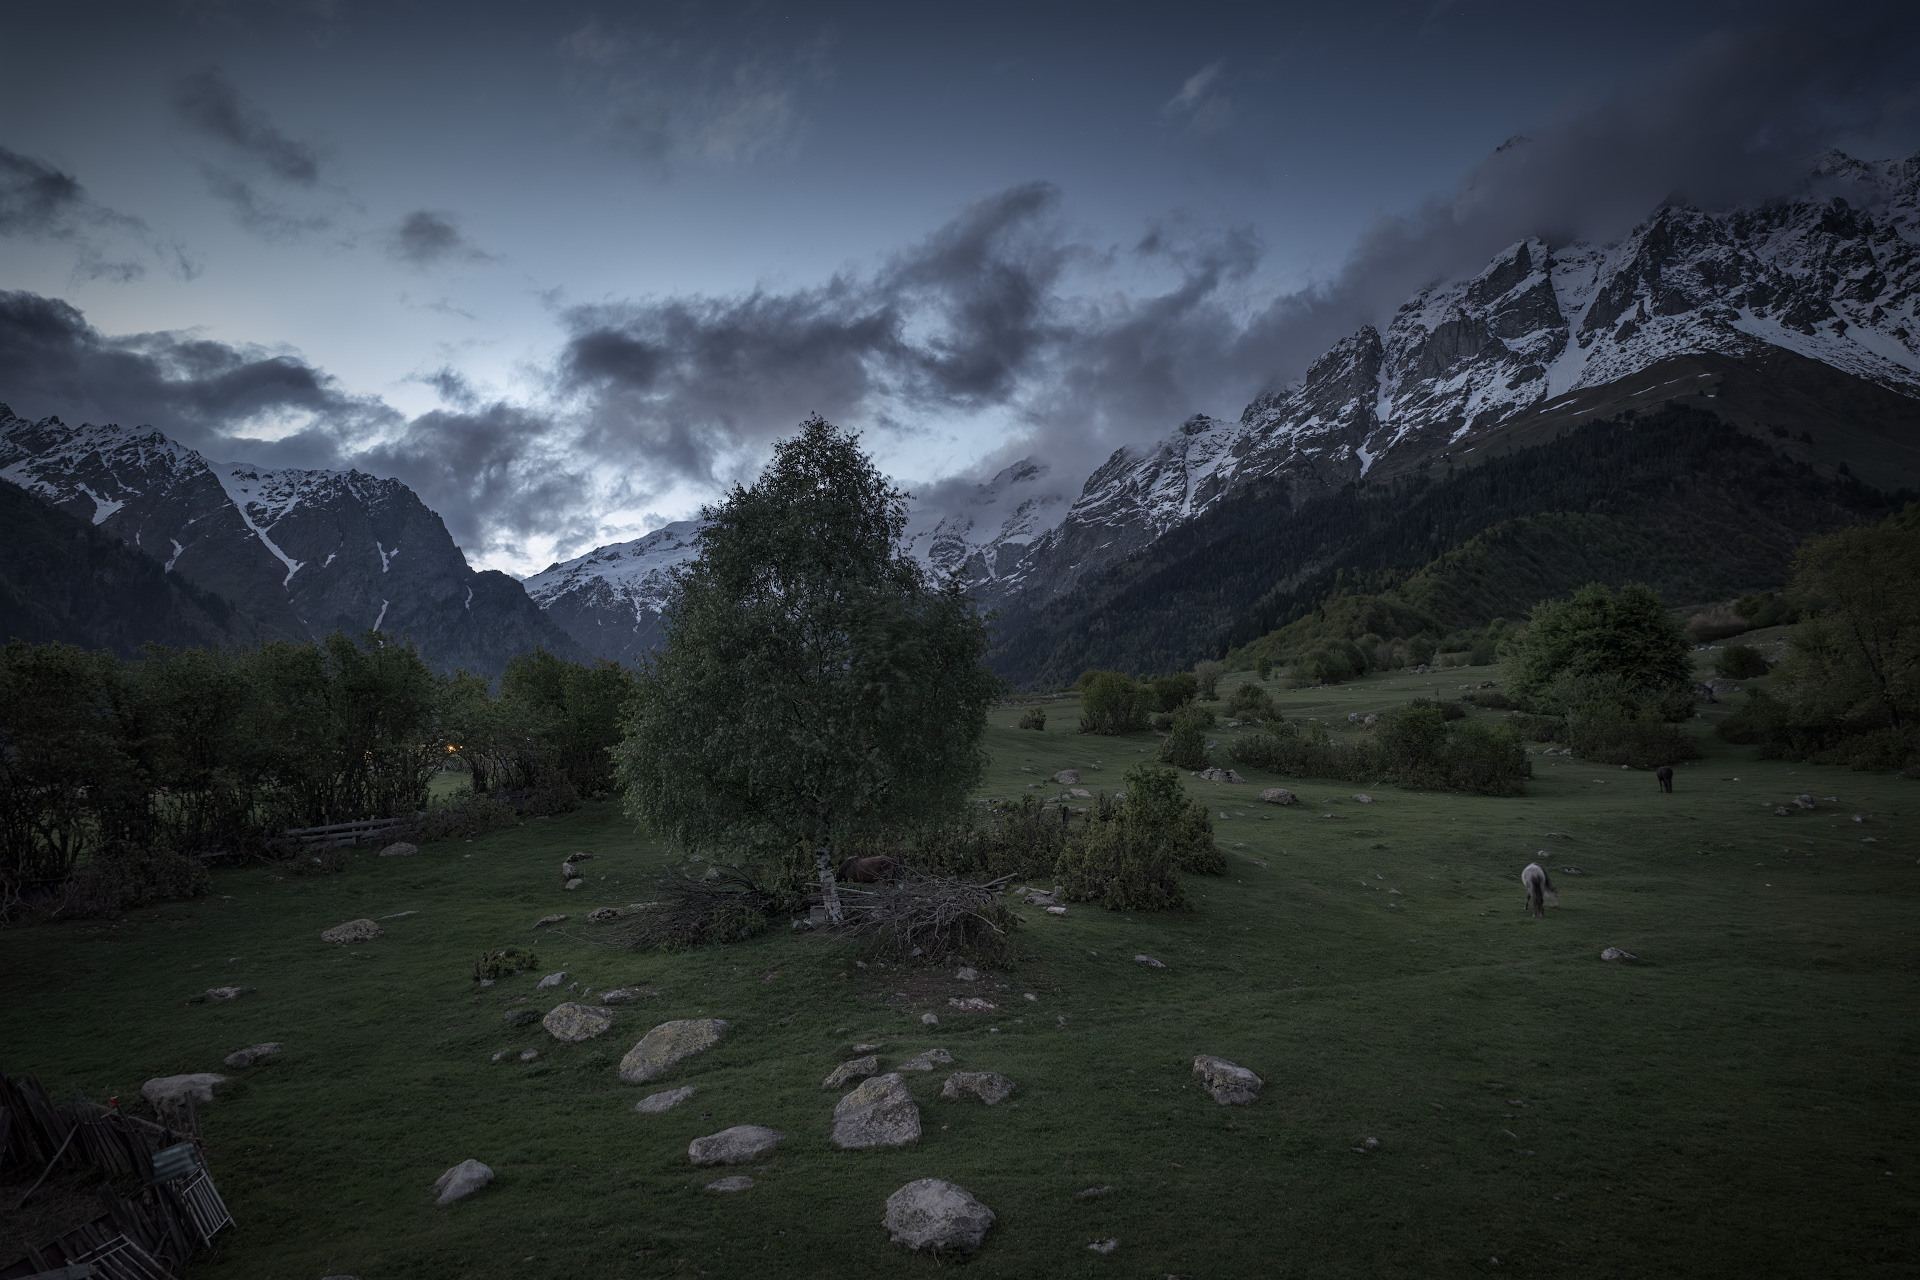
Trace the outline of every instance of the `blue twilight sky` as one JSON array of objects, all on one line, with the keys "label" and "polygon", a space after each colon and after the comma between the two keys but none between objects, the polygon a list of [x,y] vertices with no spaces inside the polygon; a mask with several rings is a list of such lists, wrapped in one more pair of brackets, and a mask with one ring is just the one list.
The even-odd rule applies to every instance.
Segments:
[{"label": "blue twilight sky", "polygon": [[937,504],[1011,459],[1034,453],[1074,484],[1118,445],[1159,435],[1196,410],[1225,416],[1430,280],[1473,269],[1519,236],[1614,237],[1668,197],[1718,205],[1788,192],[1824,146],[1878,158],[1920,147],[1920,22],[1898,5],[1398,3],[1298,5],[505,4],[340,0],[176,0],[131,4],[13,2],[0,11],[8,84],[0,105],[0,399],[24,416],[153,424],[220,459],[363,469],[404,479],[441,513],[476,564],[520,572],[688,514],[764,461],[768,445],[814,409],[861,430],[886,469]]}]

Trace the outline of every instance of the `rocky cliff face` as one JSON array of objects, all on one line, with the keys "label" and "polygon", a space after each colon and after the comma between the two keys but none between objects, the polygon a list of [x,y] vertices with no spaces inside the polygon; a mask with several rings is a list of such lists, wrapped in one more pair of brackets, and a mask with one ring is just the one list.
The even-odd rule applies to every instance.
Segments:
[{"label": "rocky cliff face", "polygon": [[1674,366],[1676,356],[1714,355],[1752,363],[1786,350],[1903,396],[1920,396],[1920,158],[1870,163],[1832,153],[1797,197],[1725,213],[1665,206],[1618,243],[1552,245],[1534,238],[1510,246],[1474,278],[1428,287],[1401,307],[1383,333],[1365,326],[1318,359],[1297,384],[1256,398],[1236,423],[1197,415],[1157,444],[1118,450],[1088,481],[1057,526],[1033,539],[1021,557],[980,587],[983,600],[1017,619],[1202,513],[1226,496],[1260,487],[1296,503],[1355,481],[1438,461],[1463,462],[1497,430],[1614,386],[1623,397],[1661,390],[1632,382],[1656,367],[1679,382],[1715,376]]},{"label": "rocky cliff face", "polygon": [[436,668],[498,672],[512,655],[540,646],[575,657],[580,651],[507,574],[473,571],[439,519],[404,483],[353,472],[261,468],[243,463],[214,463],[152,429],[66,425],[55,417],[29,423],[0,406],[0,477],[144,553],[195,586],[233,602],[261,639],[317,639],[339,628],[354,636],[370,628],[411,637]]}]

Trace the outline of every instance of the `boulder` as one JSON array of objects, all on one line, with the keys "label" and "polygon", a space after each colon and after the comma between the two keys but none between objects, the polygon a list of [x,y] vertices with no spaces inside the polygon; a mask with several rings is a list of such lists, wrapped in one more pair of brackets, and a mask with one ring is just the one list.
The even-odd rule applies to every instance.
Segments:
[{"label": "boulder", "polygon": [[1166,964],[1156,958],[1143,954],[1133,956],[1135,962],[1151,968],[1162,969],[1167,968]]},{"label": "boulder", "polygon": [[900,1064],[896,1069],[902,1071],[933,1071],[937,1066],[950,1065],[954,1060],[951,1054],[943,1048],[932,1048]]},{"label": "boulder", "polygon": [[952,1073],[944,1083],[941,1092],[942,1098],[949,1100],[962,1100],[969,1097],[978,1099],[990,1107],[1010,1096],[1015,1087],[1011,1080],[994,1072]]},{"label": "boulder", "polygon": [[688,1146],[689,1159],[696,1166],[719,1164],[742,1164],[758,1159],[775,1149],[787,1134],[773,1129],[756,1125],[738,1125],[709,1136],[694,1139]]},{"label": "boulder", "polygon": [[1090,1243],[1087,1248],[1104,1256],[1110,1254],[1118,1248],[1119,1242],[1117,1238],[1110,1237]]},{"label": "boulder", "polygon": [[1081,779],[1078,770],[1069,768],[1061,770],[1054,775],[1054,781],[1064,786],[1079,783]]},{"label": "boulder", "polygon": [[937,1015],[930,1012],[922,1013],[920,1021],[924,1025],[930,1027],[937,1027],[940,1023]]},{"label": "boulder", "polygon": [[890,1073],[867,1080],[843,1097],[835,1107],[832,1130],[832,1141],[844,1150],[886,1146],[901,1146],[917,1141],[921,1133],[920,1114],[900,1074]]},{"label": "boulder", "polygon": [[1043,908],[1048,915],[1063,916],[1068,913],[1068,908],[1060,905],[1054,905]]},{"label": "boulder", "polygon": [[1260,1077],[1250,1070],[1224,1059],[1208,1055],[1196,1055],[1191,1073],[1202,1079],[1204,1086],[1220,1105],[1246,1105],[1255,1101],[1264,1083]]},{"label": "boulder", "polygon": [[597,908],[589,911],[586,918],[589,922],[596,923],[610,922],[619,919],[623,913],[620,908],[610,906]]},{"label": "boulder", "polygon": [[410,842],[401,841],[392,843],[380,850],[379,856],[386,857],[412,856],[419,852],[418,846]]},{"label": "boulder", "polygon": [[980,980],[980,973],[971,966],[962,966],[955,971],[954,977],[958,980],[971,982]]},{"label": "boulder", "polygon": [[609,1005],[631,1002],[639,997],[642,993],[642,989],[638,987],[623,987],[603,991],[600,998],[602,1003]]},{"label": "boulder", "polygon": [[1074,798],[1089,799],[1093,798],[1092,793],[1084,788],[1078,787],[1072,787],[1069,792]]},{"label": "boulder", "polygon": [[584,880],[578,877],[567,880],[564,884],[564,889],[568,891],[578,890],[584,884]]},{"label": "boulder", "polygon": [[753,1178],[743,1175],[732,1175],[717,1180],[707,1185],[706,1190],[724,1193],[738,1192],[751,1189],[755,1184]]},{"label": "boulder", "polygon": [[1637,960],[1637,956],[1621,948],[1609,946],[1600,953],[1601,960],[1610,962],[1623,960],[1628,961]]},{"label": "boulder", "polygon": [[565,921],[569,917],[564,914],[549,914],[535,922],[536,928],[554,925]]},{"label": "boulder", "polygon": [[244,1069],[264,1059],[277,1055],[283,1050],[283,1044],[279,1042],[267,1042],[246,1047],[228,1055],[223,1061],[229,1068]]},{"label": "boulder", "polygon": [[824,1079],[821,1088],[832,1089],[840,1088],[850,1081],[875,1075],[878,1071],[877,1055],[869,1055],[843,1063]]},{"label": "boulder", "polygon": [[213,1001],[232,1001],[244,994],[245,989],[237,986],[224,986],[207,989],[204,993],[205,999]]},{"label": "boulder", "polygon": [[970,1250],[978,1247],[995,1220],[995,1214],[960,1186],[938,1178],[923,1178],[907,1184],[887,1198],[883,1224],[893,1242],[915,1250]]},{"label": "boulder", "polygon": [[1296,803],[1296,798],[1290,790],[1283,788],[1276,787],[1264,790],[1259,797],[1260,801],[1283,806]]},{"label": "boulder", "polygon": [[1357,793],[1352,796],[1353,801],[1362,804],[1370,804],[1374,801],[1371,796],[1363,793]]},{"label": "boulder", "polygon": [[693,1096],[696,1091],[696,1086],[685,1086],[676,1089],[652,1094],[635,1104],[634,1110],[641,1114],[657,1114],[670,1110]]},{"label": "boulder", "polygon": [[336,944],[347,944],[370,940],[381,936],[382,930],[373,920],[363,918],[338,925],[322,932],[320,936],[323,941]]},{"label": "boulder", "polygon": [[558,987],[567,980],[568,975],[566,971],[561,971],[556,973],[544,976],[536,985],[536,990],[543,990]]},{"label": "boulder", "polygon": [[439,1193],[436,1205],[445,1206],[472,1194],[491,1182],[495,1175],[489,1167],[476,1160],[468,1159],[448,1170],[433,1185],[433,1190]]},{"label": "boulder", "polygon": [[193,1073],[148,1079],[142,1087],[141,1094],[157,1110],[164,1113],[184,1112],[189,1100],[199,1104],[211,1103],[213,1099],[213,1086],[227,1081],[225,1076],[213,1073]]},{"label": "boulder", "polygon": [[542,1020],[542,1027],[554,1038],[564,1043],[577,1043],[599,1036],[609,1029],[612,1023],[612,1014],[605,1009],[575,1002],[565,1002],[550,1010]]},{"label": "boulder", "polygon": [[651,1029],[623,1058],[619,1067],[619,1079],[628,1084],[643,1083],[660,1075],[685,1058],[709,1049],[718,1043],[727,1025],[724,1019],[706,1018],[665,1022]]}]

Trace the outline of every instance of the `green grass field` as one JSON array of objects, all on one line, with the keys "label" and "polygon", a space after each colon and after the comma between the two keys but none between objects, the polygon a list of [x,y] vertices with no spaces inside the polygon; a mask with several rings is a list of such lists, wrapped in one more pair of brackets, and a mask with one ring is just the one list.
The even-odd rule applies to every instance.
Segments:
[{"label": "green grass field", "polygon": [[[240,1225],[194,1275],[274,1280],[683,1275],[864,1277],[932,1274],[941,1264],[890,1245],[880,1223],[885,1196],[919,1176],[955,1180],[999,1215],[967,1273],[980,1276],[1911,1276],[1920,1257],[1919,845],[1910,780],[1756,759],[1697,728],[1708,751],[1662,796],[1649,774],[1542,757],[1522,799],[1403,792],[1252,775],[1244,787],[1188,781],[1213,811],[1229,874],[1196,880],[1193,913],[1128,916],[1078,904],[1062,919],[1028,908],[1016,965],[967,984],[944,972],[858,965],[847,943],[789,932],[681,956],[602,947],[586,910],[636,900],[670,855],[606,804],[397,860],[360,854],[344,875],[282,879],[259,866],[216,872],[213,896],[105,921],[45,924],[0,931],[0,1067],[39,1074],[53,1092],[134,1098],[148,1076],[214,1069],[236,1047],[281,1039],[284,1056],[234,1076],[203,1117],[215,1174]],[[909,1149],[843,1153],[830,1145],[828,1072],[864,1040],[883,1042],[882,1069],[931,1045],[1018,1082],[1015,1097],[993,1109],[940,1101],[941,1072],[910,1078],[927,1132]],[[1081,737],[1065,701],[1042,733],[1014,729],[1018,708],[993,713],[984,795],[1012,796],[1068,765],[1108,790],[1156,739]],[[602,1040],[568,1047],[502,1021],[511,1009],[546,1008],[529,973],[479,991],[469,972],[480,951],[511,944],[594,989],[645,983]],[[1333,720],[1489,678],[1485,668],[1276,693],[1289,717]],[[732,1023],[722,1046],[642,1088],[617,1082],[617,1058],[656,1022],[707,1015]],[[792,1135],[761,1167],[693,1169],[687,1141],[744,1122]],[[1217,1107],[1188,1074],[1200,1052],[1233,1058],[1267,1080],[1255,1106]],[[498,1181],[467,1201],[437,1209],[429,1184],[469,1156],[493,1166]],[[1517,872],[1543,849],[1562,903],[1541,922],[1525,914]],[[317,934],[342,920],[403,912],[374,943],[330,947]],[[700,1090],[666,1115],[635,1115],[640,1096],[684,1083]],[[582,890],[563,892],[557,864],[575,850],[594,853]],[[233,1004],[188,1004],[194,993],[224,983],[249,989]],[[988,994],[1000,1010],[971,1016],[947,1007],[953,994]],[[742,1195],[702,1190],[730,1171],[758,1180]],[[1283,810],[1256,802],[1277,781],[1306,801]],[[1769,805],[1805,792],[1818,808],[1781,819]],[[1638,953],[1637,965],[1600,962],[1609,944]]]}]

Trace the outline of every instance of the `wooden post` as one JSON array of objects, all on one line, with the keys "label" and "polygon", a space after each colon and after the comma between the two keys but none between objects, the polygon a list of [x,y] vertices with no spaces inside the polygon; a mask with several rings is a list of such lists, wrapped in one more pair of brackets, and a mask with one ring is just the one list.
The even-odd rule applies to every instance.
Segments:
[{"label": "wooden post", "polygon": [[836,885],[836,881],[830,857],[830,846],[823,845],[816,851],[816,869],[822,889],[823,901],[830,925],[838,927],[844,923],[844,917]]}]

